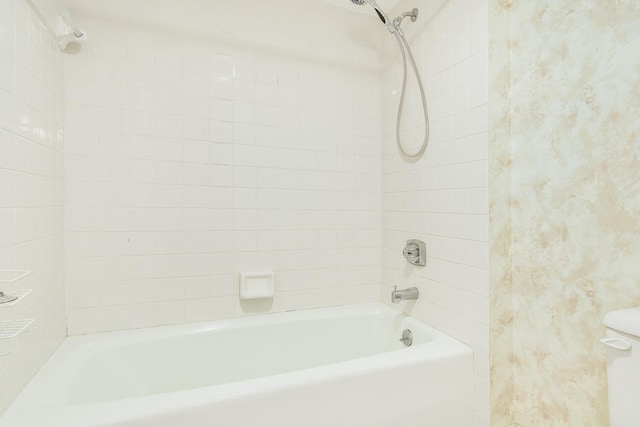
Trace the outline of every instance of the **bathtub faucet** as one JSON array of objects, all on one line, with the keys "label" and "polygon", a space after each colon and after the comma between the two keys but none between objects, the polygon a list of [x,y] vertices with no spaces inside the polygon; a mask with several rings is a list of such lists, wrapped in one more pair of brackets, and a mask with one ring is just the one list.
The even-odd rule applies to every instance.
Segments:
[{"label": "bathtub faucet", "polygon": [[417,288],[413,287],[401,290],[397,290],[397,286],[394,286],[394,290],[392,291],[391,298],[392,302],[397,304],[404,300],[416,300],[419,296],[419,292]]}]

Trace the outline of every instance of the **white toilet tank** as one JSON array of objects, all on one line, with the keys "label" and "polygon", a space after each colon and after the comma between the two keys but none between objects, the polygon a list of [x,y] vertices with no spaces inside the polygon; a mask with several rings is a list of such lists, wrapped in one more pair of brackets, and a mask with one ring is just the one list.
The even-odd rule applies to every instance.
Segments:
[{"label": "white toilet tank", "polygon": [[640,307],[607,313],[604,319],[604,323],[607,328],[605,338],[600,341],[607,346],[607,368],[609,407],[611,427],[640,427]]}]

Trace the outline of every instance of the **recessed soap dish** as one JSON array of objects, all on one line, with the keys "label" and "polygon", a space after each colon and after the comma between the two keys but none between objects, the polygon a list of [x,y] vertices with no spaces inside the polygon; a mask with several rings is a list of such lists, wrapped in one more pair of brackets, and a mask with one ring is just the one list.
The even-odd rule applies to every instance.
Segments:
[{"label": "recessed soap dish", "polygon": [[274,274],[271,270],[266,272],[262,272],[240,273],[240,298],[244,300],[251,299],[256,299],[273,298],[275,291],[275,281]]}]

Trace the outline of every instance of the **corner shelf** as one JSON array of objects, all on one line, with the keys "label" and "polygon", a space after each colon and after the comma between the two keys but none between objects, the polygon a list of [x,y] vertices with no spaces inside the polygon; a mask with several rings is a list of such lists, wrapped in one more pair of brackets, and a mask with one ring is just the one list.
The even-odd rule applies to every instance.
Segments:
[{"label": "corner shelf", "polygon": [[32,272],[29,270],[0,270],[0,283],[10,284],[18,281],[29,275]]},{"label": "corner shelf", "polygon": [[[25,289],[27,290],[13,291],[8,291],[6,292],[0,291],[0,308],[4,308],[16,305],[25,297],[31,292],[31,289]],[[15,299],[2,303],[2,295],[9,297],[15,297]]]},{"label": "corner shelf", "polygon": [[4,321],[0,321],[0,340],[7,339],[11,339],[16,337],[32,324],[34,320],[32,319],[23,319],[25,320]]},{"label": "corner shelf", "polygon": [[[15,338],[27,329],[34,321],[33,319],[21,319],[23,320],[0,321],[0,340],[9,340]],[[32,291],[30,288],[24,290],[0,291],[1,299],[6,302],[0,303],[0,309],[13,306],[17,304]],[[11,270],[0,270],[0,285],[10,285],[18,282],[31,274],[31,270],[22,270],[15,269]],[[12,352],[0,352],[0,357],[8,356]]]},{"label": "corner shelf", "polygon": [[[8,321],[0,321],[0,341],[4,340],[8,340],[16,337],[28,328],[34,321],[33,319],[24,319],[26,320]],[[3,352],[0,352],[0,357],[4,357],[12,354],[12,351],[7,351]]]}]

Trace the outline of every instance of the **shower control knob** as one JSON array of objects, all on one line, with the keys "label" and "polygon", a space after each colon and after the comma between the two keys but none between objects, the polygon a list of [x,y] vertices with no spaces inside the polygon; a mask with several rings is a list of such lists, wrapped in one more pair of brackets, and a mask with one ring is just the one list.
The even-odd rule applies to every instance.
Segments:
[{"label": "shower control knob", "polygon": [[406,246],[403,251],[403,255],[405,258],[412,257],[418,257],[419,255],[419,249],[416,247],[411,246],[413,247]]},{"label": "shower control knob", "polygon": [[422,241],[416,239],[406,240],[406,245],[403,251],[403,255],[408,262],[413,265],[418,266],[426,266],[426,244]]}]

